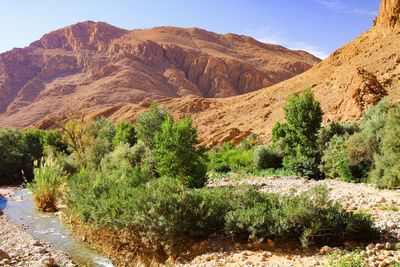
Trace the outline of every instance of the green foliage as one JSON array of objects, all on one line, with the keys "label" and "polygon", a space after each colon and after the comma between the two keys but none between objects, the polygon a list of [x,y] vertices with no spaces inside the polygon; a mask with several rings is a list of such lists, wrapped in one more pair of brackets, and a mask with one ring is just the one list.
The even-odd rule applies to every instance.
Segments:
[{"label": "green foliage", "polygon": [[277,152],[270,146],[264,145],[260,145],[255,148],[253,155],[253,163],[256,168],[256,169],[261,170],[272,168],[277,169],[275,168],[280,168],[282,165],[282,156]]},{"label": "green foliage", "polygon": [[337,253],[331,255],[329,261],[329,266],[332,267],[367,267],[368,265],[364,260],[365,256],[364,252],[354,251],[356,252],[345,252],[337,254]]},{"label": "green foliage", "polygon": [[136,170],[145,172],[149,176],[155,172],[155,161],[153,157],[152,152],[145,146],[143,142],[139,141],[135,146],[131,147],[127,143],[122,143],[116,147],[113,151],[108,154],[102,159],[101,166],[101,171],[106,175],[115,175],[115,173],[119,173],[122,177],[129,176],[136,166]]},{"label": "green foliage", "polygon": [[238,236],[244,236],[254,240],[263,240],[267,238],[285,238],[289,239],[296,238],[300,239],[303,245],[333,243],[339,242],[350,239],[369,239],[376,236],[376,231],[372,229],[372,221],[369,215],[345,212],[340,205],[329,200],[327,188],[317,187],[310,191],[301,194],[297,196],[284,197],[271,194],[258,194],[254,192],[255,196],[249,197],[247,202],[242,200],[238,208],[228,213],[226,217],[227,221],[225,226],[228,233]]},{"label": "green foliage", "polygon": [[265,194],[249,187],[230,188],[200,189],[183,189],[174,178],[163,178],[152,180],[147,183],[132,185],[128,179],[113,178],[108,176],[100,177],[86,172],[78,175],[75,179],[71,179],[66,200],[71,212],[83,222],[105,227],[121,227],[132,229],[132,234],[167,249],[186,240],[201,238],[206,238],[211,234],[225,234],[234,238],[257,239],[273,238],[302,239],[305,245],[314,243],[323,244],[335,243],[353,239],[362,240],[373,237],[377,233],[372,227],[372,222],[369,216],[361,214],[345,212],[339,205],[329,201],[326,189],[316,189],[298,196],[283,196],[272,194]]},{"label": "green foliage", "polygon": [[212,171],[222,173],[226,173],[232,171],[236,172],[241,171],[251,171],[253,168],[253,154],[252,150],[247,150],[242,146],[238,147],[234,147],[233,143],[228,142],[221,147],[214,149],[208,153],[209,158],[210,162],[208,167]]},{"label": "green foliage", "polygon": [[321,126],[322,118],[323,114],[319,103],[315,100],[311,90],[307,90],[299,94],[293,94],[288,100],[284,107],[286,123],[277,123],[272,130],[274,146],[278,147],[283,150],[284,154],[283,165],[287,168],[293,170],[296,174],[310,178],[320,178],[319,166],[320,160],[320,156],[316,140],[318,132]]},{"label": "green foliage", "polygon": [[88,157],[86,160],[85,165],[91,167],[95,168],[99,168],[101,161],[106,154],[110,153],[113,149],[113,142],[115,135],[116,130],[114,125],[105,118],[104,117],[100,117],[93,122],[89,124],[89,128],[88,135],[92,136],[87,138],[94,140],[87,147],[86,149]]},{"label": "green foliage", "polygon": [[349,138],[345,136],[334,136],[328,143],[326,148],[323,154],[321,166],[321,170],[325,173],[325,175],[331,178],[339,178],[344,181],[351,182],[360,182],[364,181],[367,177],[368,173],[368,164],[364,162],[362,158],[355,157],[354,143],[349,144],[349,140],[354,142],[355,138]]},{"label": "green foliage", "polygon": [[355,133],[360,131],[360,129],[356,124],[352,123],[345,123],[331,122],[330,124],[325,127],[323,127],[319,130],[318,135],[318,143],[320,152],[322,152],[326,149],[329,142],[334,136],[350,136],[354,134]]},{"label": "green foliage", "polygon": [[363,113],[361,125],[361,129],[363,133],[366,137],[368,139],[372,137],[376,139],[377,142],[380,142],[381,132],[384,127],[386,123],[386,117],[389,111],[396,106],[388,101],[387,99],[382,100],[376,105],[369,108]]},{"label": "green foliage", "polygon": [[1,161],[0,168],[0,184],[18,184],[23,182],[23,173],[27,171],[32,169],[30,162],[30,158],[26,158],[25,152],[27,149],[26,143],[24,142],[23,137],[21,132],[15,129],[6,129],[0,132],[0,157]]},{"label": "green foliage", "polygon": [[198,142],[196,129],[192,125],[190,118],[184,118],[176,122],[173,121],[171,117],[167,117],[161,127],[161,131],[155,136],[155,148],[154,152],[157,163],[157,170],[162,176],[179,177],[182,186],[185,185],[192,188],[203,187],[207,180],[205,159],[203,150],[197,148]]},{"label": "green foliage", "polygon": [[145,143],[149,148],[153,149],[155,145],[155,136],[161,131],[161,127],[166,119],[171,117],[166,110],[157,105],[158,104],[153,103],[150,107],[149,111],[142,114],[138,117],[136,125],[137,137]]},{"label": "green foliage", "polygon": [[35,168],[34,172],[35,178],[32,183],[29,184],[29,187],[33,194],[35,202],[39,210],[44,211],[48,211],[52,212],[57,210],[56,203],[60,185],[65,181],[67,175],[62,168],[54,159],[53,155],[51,155],[46,158],[46,160],[40,164],[39,168]]},{"label": "green foliage", "polygon": [[240,143],[240,147],[244,149],[245,150],[249,150],[255,147],[255,146],[259,144],[259,141],[257,135],[255,133],[251,133],[245,140]]},{"label": "green foliage", "polygon": [[131,146],[135,145],[137,141],[136,132],[136,131],[133,125],[129,123],[123,122],[116,124],[116,131],[115,135],[113,139],[113,145],[116,146],[122,143],[126,143],[130,145]]},{"label": "green foliage", "polygon": [[66,145],[62,142],[60,133],[57,131],[46,131],[38,129],[30,129],[25,131],[21,131],[14,129],[5,129],[0,131],[0,156],[1,160],[0,165],[0,184],[21,184],[25,178],[30,182],[33,178],[33,161],[40,161],[45,154],[48,146],[55,150],[60,152],[65,151]]},{"label": "green foliage", "polygon": [[326,145],[323,155],[321,165],[321,169],[325,174],[327,176],[331,178],[340,178],[347,181],[351,175],[350,164],[346,154],[346,137],[340,136],[334,136]]},{"label": "green foliage", "polygon": [[400,160],[399,162],[400,154],[400,138],[399,140],[400,132],[400,107],[396,107],[389,110],[389,111],[386,117],[386,122],[380,134],[381,138],[381,142],[380,151],[375,154],[375,166],[371,173],[371,177],[372,181],[376,183],[379,187],[393,189],[400,187]]}]

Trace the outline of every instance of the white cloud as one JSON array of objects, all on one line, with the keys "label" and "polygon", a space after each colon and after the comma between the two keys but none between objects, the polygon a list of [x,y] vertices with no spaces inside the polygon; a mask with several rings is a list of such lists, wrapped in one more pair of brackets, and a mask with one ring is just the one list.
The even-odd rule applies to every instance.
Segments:
[{"label": "white cloud", "polygon": [[336,12],[350,14],[366,16],[375,16],[379,13],[375,10],[369,10],[365,9],[352,5],[345,4],[343,1],[339,0],[312,0],[310,1],[316,2],[322,5],[326,8],[332,10]]},{"label": "white cloud", "polygon": [[281,45],[289,49],[296,50],[303,50],[308,52],[318,57],[319,58],[323,59],[328,58],[329,54],[325,49],[309,43],[297,41],[291,41],[284,37],[283,32],[276,32],[267,27],[261,28],[255,30],[247,31],[247,35],[253,36],[256,39],[261,42],[272,44],[276,44]]}]

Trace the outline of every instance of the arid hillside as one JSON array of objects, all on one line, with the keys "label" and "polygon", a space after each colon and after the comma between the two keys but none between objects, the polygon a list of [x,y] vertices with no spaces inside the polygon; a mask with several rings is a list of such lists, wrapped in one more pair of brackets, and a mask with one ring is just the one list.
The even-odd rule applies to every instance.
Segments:
[{"label": "arid hillside", "polygon": [[304,72],[321,60],[303,51],[292,51],[280,46],[261,43],[249,37],[233,34],[222,35],[195,28],[160,27],[151,29],[126,31],[102,22],[97,23],[88,21],[80,23],[49,33],[25,48],[15,49],[0,55],[0,127],[10,126],[26,127],[48,116],[78,109],[82,107],[98,108],[146,102],[168,98],[177,98],[188,96],[214,98],[234,96],[254,91],[277,83]]},{"label": "arid hillside", "polygon": [[[210,146],[229,140],[241,140],[252,132],[256,133],[267,142],[270,138],[271,129],[276,122],[283,119],[282,107],[286,100],[293,92],[297,92],[310,87],[321,103],[325,114],[324,118],[325,122],[333,120],[350,121],[357,121],[368,106],[376,103],[385,96],[395,101],[400,101],[400,2],[396,0],[382,0],[381,10],[371,29],[335,52],[328,58],[308,71],[291,79],[261,90],[243,95],[222,99],[184,98],[160,101],[164,105],[178,117],[189,113],[199,129],[202,141]],[[110,109],[92,111],[92,117],[96,114],[105,114],[116,120],[134,120],[138,113],[147,105],[126,105]]]}]

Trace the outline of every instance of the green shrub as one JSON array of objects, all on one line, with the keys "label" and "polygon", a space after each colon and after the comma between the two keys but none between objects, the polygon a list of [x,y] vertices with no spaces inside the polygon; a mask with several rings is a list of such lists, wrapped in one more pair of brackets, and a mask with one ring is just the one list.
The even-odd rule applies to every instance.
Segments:
[{"label": "green shrub", "polygon": [[129,175],[133,168],[136,167],[148,173],[155,173],[155,162],[151,151],[145,146],[143,142],[139,141],[135,146],[131,147],[127,144],[123,143],[117,146],[112,152],[108,154],[102,159],[101,166],[101,171],[106,174],[112,174],[113,172],[120,171],[122,176],[125,172],[125,175]]},{"label": "green shrub", "polygon": [[369,107],[363,114],[361,124],[361,129],[363,133],[368,139],[372,137],[376,139],[377,142],[379,142],[382,129],[385,125],[386,121],[386,117],[389,111],[396,106],[390,102],[386,98],[374,106]]},{"label": "green shrub", "polygon": [[373,237],[377,233],[372,227],[372,220],[368,215],[346,212],[338,205],[328,200],[326,189],[315,189],[297,196],[285,196],[261,193],[251,187],[202,189],[183,189],[174,178],[162,178],[135,185],[130,184],[128,179],[94,176],[89,172],[78,174],[76,179],[70,179],[70,190],[67,195],[67,203],[71,212],[83,222],[105,227],[119,227],[131,229],[132,234],[139,235],[140,239],[156,244],[167,250],[177,244],[183,245],[187,240],[207,238],[211,234],[225,234],[234,238],[248,238],[261,240],[267,238],[301,239],[304,245],[315,243],[322,244],[337,243],[349,240],[366,240]]},{"label": "green shrub", "polygon": [[65,181],[67,175],[58,163],[54,159],[52,155],[50,155],[40,164],[39,168],[35,168],[34,172],[35,176],[34,181],[28,185],[33,194],[36,205],[39,210],[49,212],[47,211],[53,212],[57,210],[56,202],[58,197],[60,193],[59,188],[61,184]]},{"label": "green shrub", "polygon": [[400,133],[400,107],[396,107],[391,109],[388,113],[386,117],[386,122],[384,127],[381,133],[381,142],[380,151],[375,154],[375,164],[374,168],[371,173],[371,180],[375,183],[382,188],[395,189],[400,187],[400,164],[399,160],[400,156],[400,143],[399,139]]},{"label": "green shrub", "polygon": [[340,205],[329,200],[328,193],[326,188],[316,188],[297,196],[281,197],[272,194],[249,198],[253,201],[246,203],[242,203],[239,208],[229,212],[226,217],[226,231],[230,234],[247,237],[253,240],[263,240],[267,238],[282,238],[291,239],[296,238],[300,239],[303,245],[333,243],[354,239],[361,240],[375,238],[377,233],[372,226],[371,216],[358,213],[350,213],[343,210]]},{"label": "green shrub", "polygon": [[311,90],[307,90],[299,94],[293,94],[288,100],[284,107],[284,111],[286,123],[277,123],[272,130],[274,146],[283,150],[284,157],[283,162],[284,167],[294,171],[298,175],[310,178],[320,178],[321,175],[319,171],[320,155],[317,142],[317,134],[321,126],[322,118],[323,114],[319,103],[315,100]]},{"label": "green shrub", "polygon": [[245,150],[250,150],[254,148],[254,147],[260,143],[256,134],[255,133],[251,133],[245,140],[240,143],[240,147]]},{"label": "green shrub", "polygon": [[264,145],[260,145],[255,148],[253,156],[253,163],[257,169],[262,170],[272,168],[280,168],[282,165],[282,156],[277,152],[269,146]]},{"label": "green shrub", "polygon": [[226,173],[232,171],[238,172],[243,171],[247,172],[253,170],[253,154],[252,150],[246,150],[241,147],[234,147],[229,143],[221,147],[213,150],[208,153],[209,159],[210,161],[209,166],[209,170],[221,173]]},{"label": "green shrub", "polygon": [[[321,164],[321,169],[327,177],[334,178],[339,178],[344,181],[351,182],[361,182],[365,180],[368,175],[369,165],[362,160],[362,158],[356,158],[354,151],[354,143],[349,143],[348,137],[344,136],[334,136],[328,143],[326,148],[324,151]],[[349,139],[354,142],[354,137]]]},{"label": "green shrub", "polygon": [[355,133],[360,131],[360,128],[354,123],[345,123],[331,122],[330,124],[325,127],[321,128],[318,133],[318,144],[320,152],[322,152],[326,149],[329,142],[334,136],[350,136],[354,134]]},{"label": "green shrub", "polygon": [[197,148],[198,145],[197,132],[189,118],[185,118],[173,123],[172,118],[168,117],[162,125],[161,130],[155,137],[155,148],[154,152],[157,163],[157,171],[163,176],[175,177],[179,178],[182,186],[185,185],[192,188],[202,187],[207,181],[206,173],[207,169],[204,152],[202,148]]}]

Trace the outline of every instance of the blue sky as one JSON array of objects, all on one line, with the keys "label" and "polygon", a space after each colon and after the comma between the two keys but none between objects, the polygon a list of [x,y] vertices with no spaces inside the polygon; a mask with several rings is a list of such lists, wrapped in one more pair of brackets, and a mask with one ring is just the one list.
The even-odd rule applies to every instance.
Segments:
[{"label": "blue sky", "polygon": [[371,24],[379,9],[380,0],[197,0],[91,0],[10,0],[1,2],[0,9],[0,53],[16,47],[23,47],[38,39],[45,33],[81,21],[89,20],[98,21],[104,21],[116,26],[127,29],[144,28],[159,26],[197,27],[220,33],[226,33],[230,32],[248,35],[265,42],[280,44],[293,49],[301,49],[306,50],[320,57],[325,57],[363,32],[370,28]]}]

